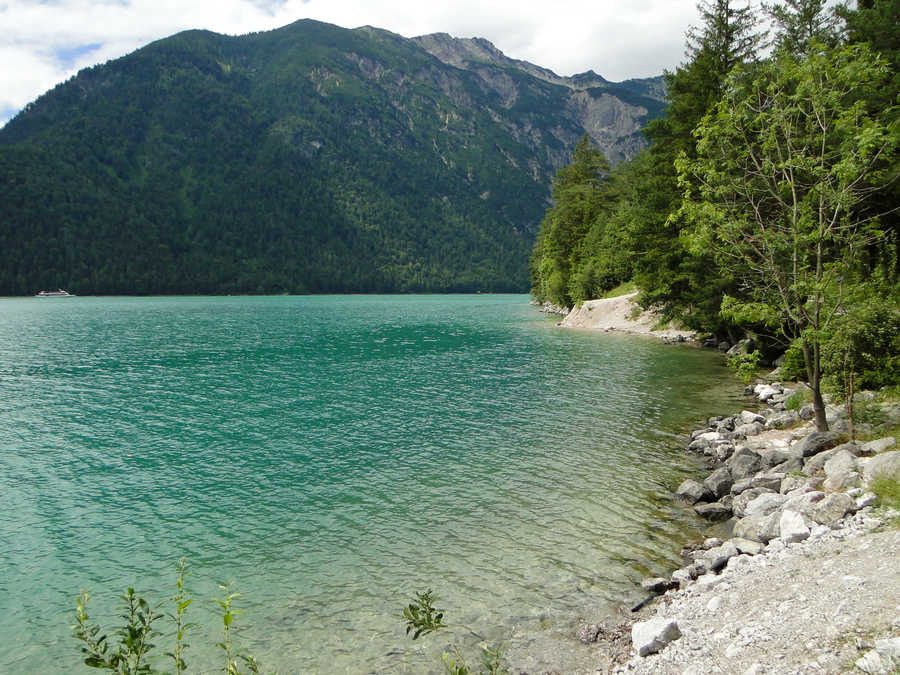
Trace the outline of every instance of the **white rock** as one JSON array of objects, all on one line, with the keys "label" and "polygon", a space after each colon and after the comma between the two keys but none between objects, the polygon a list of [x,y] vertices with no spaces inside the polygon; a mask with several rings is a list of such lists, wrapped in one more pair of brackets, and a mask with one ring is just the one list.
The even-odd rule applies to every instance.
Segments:
[{"label": "white rock", "polygon": [[640,656],[645,656],[658,652],[671,642],[681,637],[681,632],[675,620],[663,618],[655,618],[648,621],[635,623],[632,627],[632,645]]},{"label": "white rock", "polygon": [[888,671],[879,654],[875,651],[871,651],[859,659],[855,662],[855,666],[861,671],[870,675],[888,675]]},{"label": "white rock", "polygon": [[760,414],[745,410],[740,413],[740,418],[743,424],[761,423],[765,423],[766,419]]},{"label": "white rock", "polygon": [[860,449],[860,453],[864,455],[872,455],[884,452],[886,450],[896,445],[896,439],[892,437],[884,437],[886,438],[877,439],[863,444]]},{"label": "white rock", "polygon": [[900,662],[900,637],[896,637],[892,638],[875,640],[875,646],[876,650],[883,659],[891,659]]},{"label": "white rock", "polygon": [[810,530],[802,514],[791,510],[782,512],[780,520],[780,536],[781,540],[787,543],[796,543],[808,539],[810,535]]},{"label": "white rock", "polygon": [[755,498],[747,504],[744,510],[745,517],[755,515],[767,515],[772,513],[779,509],[788,499],[787,495],[782,495],[778,493],[764,493]]},{"label": "white rock", "polygon": [[706,606],[707,610],[712,613],[716,613],[720,609],[722,602],[721,597],[715,596],[709,600]]},{"label": "white rock", "polygon": [[871,481],[874,477],[882,475],[900,479],[900,451],[888,451],[858,463],[862,468],[864,478],[867,483]]}]

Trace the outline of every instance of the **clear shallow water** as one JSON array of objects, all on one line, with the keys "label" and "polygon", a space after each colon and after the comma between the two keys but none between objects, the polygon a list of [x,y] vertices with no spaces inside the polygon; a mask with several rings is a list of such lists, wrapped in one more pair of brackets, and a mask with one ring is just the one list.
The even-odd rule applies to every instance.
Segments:
[{"label": "clear shallow water", "polygon": [[[0,672],[77,673],[77,645],[67,634],[79,588],[94,588],[91,607],[103,619],[127,585],[154,599],[172,595],[175,560],[184,555],[190,563],[195,629],[187,659],[194,672],[214,672],[200,643],[212,643],[216,624],[210,614],[219,581],[233,580],[240,597],[239,642],[280,673],[426,672],[439,667],[439,654],[452,641],[471,652],[480,638],[506,641],[509,659],[526,667],[552,666],[567,673],[591,665],[590,653],[572,637],[580,619],[597,619],[623,600],[635,599],[641,575],[675,566],[678,547],[703,525],[669,499],[667,490],[695,468],[672,436],[697,419],[736,407],[735,390],[715,354],[645,338],[559,330],[518,295],[189,298],[0,299]],[[454,630],[412,642],[405,638],[399,611],[418,589],[437,590]]]}]

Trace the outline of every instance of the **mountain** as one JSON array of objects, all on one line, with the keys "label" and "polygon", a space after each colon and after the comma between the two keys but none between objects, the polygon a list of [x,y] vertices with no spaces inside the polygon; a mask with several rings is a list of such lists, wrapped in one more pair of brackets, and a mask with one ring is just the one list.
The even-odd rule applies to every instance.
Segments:
[{"label": "mountain", "polygon": [[349,30],[305,19],[275,31],[235,37],[192,30],[158,41],[117,60],[85,70],[38,98],[0,130],[0,294],[17,295],[58,287],[85,294],[472,291],[524,291],[529,288],[528,259],[540,219],[548,203],[550,180],[586,131],[614,162],[641,147],[640,127],[663,110],[660,80],[610,83],[592,72],[566,79],[529,63],[509,59],[484,39],[458,40],[442,34],[409,39],[372,27]]}]

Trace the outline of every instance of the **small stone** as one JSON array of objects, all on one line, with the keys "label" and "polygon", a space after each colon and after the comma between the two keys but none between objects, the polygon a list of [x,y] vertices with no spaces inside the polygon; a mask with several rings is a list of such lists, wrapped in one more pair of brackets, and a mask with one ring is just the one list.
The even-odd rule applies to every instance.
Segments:
[{"label": "small stone", "polygon": [[702,548],[707,551],[722,545],[723,544],[723,540],[717,537],[711,537],[706,539],[705,539],[702,545]]},{"label": "small stone", "polygon": [[578,635],[579,640],[583,643],[588,644],[597,642],[601,629],[600,625],[590,624],[582,627]]},{"label": "small stone", "polygon": [[660,618],[655,618],[648,621],[635,623],[632,627],[632,644],[639,656],[645,656],[658,652],[671,642],[681,637],[681,632],[676,621],[672,619]]},{"label": "small stone", "polygon": [[706,607],[709,612],[714,613],[718,611],[721,607],[722,601],[721,597],[715,596],[709,600]]},{"label": "small stone", "polygon": [[642,589],[650,593],[657,594],[665,593],[671,586],[671,582],[667,579],[660,577],[653,578],[646,578],[642,580],[641,585]]},{"label": "small stone", "polygon": [[868,492],[863,494],[856,499],[856,505],[857,511],[874,505],[878,501],[878,497],[874,493]]},{"label": "small stone", "polygon": [[761,543],[747,539],[746,539],[736,537],[729,540],[737,549],[740,553],[755,556],[762,552],[764,547]]}]

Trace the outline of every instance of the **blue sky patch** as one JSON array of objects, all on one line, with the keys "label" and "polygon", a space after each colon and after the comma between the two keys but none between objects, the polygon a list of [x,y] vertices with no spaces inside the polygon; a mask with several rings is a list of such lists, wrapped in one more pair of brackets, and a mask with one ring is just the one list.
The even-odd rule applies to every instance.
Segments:
[{"label": "blue sky patch", "polygon": [[63,67],[68,68],[72,67],[78,58],[86,54],[96,50],[102,47],[102,43],[92,43],[78,46],[58,48],[54,50],[54,55],[56,59]]}]

